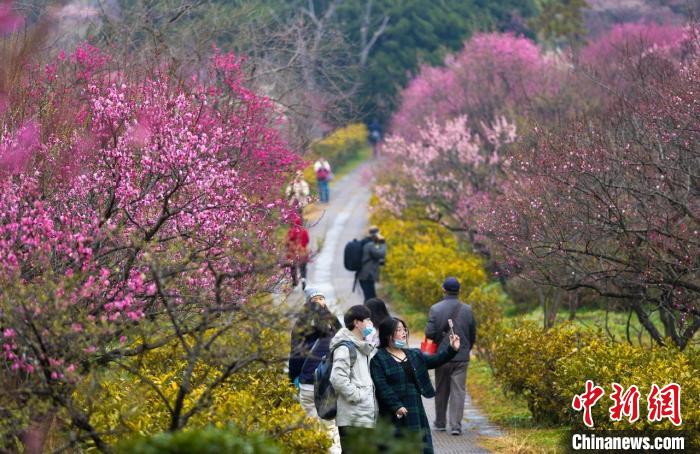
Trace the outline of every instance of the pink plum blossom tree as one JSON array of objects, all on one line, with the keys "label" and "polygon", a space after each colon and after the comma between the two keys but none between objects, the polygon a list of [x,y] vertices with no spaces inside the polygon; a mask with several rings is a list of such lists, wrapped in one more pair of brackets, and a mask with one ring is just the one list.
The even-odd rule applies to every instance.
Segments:
[{"label": "pink plum blossom tree", "polygon": [[[512,37],[489,37],[492,47],[509,42],[514,51],[490,55],[481,35],[466,44],[462,55],[476,54],[484,57],[470,65],[454,65],[461,58],[447,59],[445,69],[426,69],[406,90],[404,103],[394,122],[396,136],[388,139],[383,151],[390,157],[387,163],[396,173],[377,188],[380,199],[393,210],[424,213],[424,217],[465,233],[476,249],[505,261],[540,287],[591,292],[604,299],[618,301],[633,312],[658,344],[670,342],[684,349],[700,327],[698,275],[698,157],[698,27],[684,29],[637,25],[620,27],[583,50],[579,65],[563,79],[560,66],[536,59],[537,49]],[[534,94],[569,107],[553,116],[545,109],[531,107]],[[650,314],[658,310],[664,333],[651,322]],[[512,66],[502,64],[506,56],[520,63]],[[470,113],[469,126],[461,113]],[[621,57],[610,62],[613,53]],[[539,70],[555,74],[540,75]]]},{"label": "pink plum blossom tree", "polygon": [[440,124],[461,114],[476,122],[471,126],[477,129],[482,121],[487,123],[503,115],[512,122],[514,112],[522,116],[527,108],[535,108],[538,99],[556,91],[560,76],[559,62],[552,56],[545,56],[536,44],[529,39],[509,34],[490,33],[476,35],[466,42],[462,51],[446,58],[444,67],[423,67],[419,75],[411,81],[403,93],[400,107],[391,122],[391,131],[409,141],[418,138],[418,130],[432,120]]},{"label": "pink plum blossom tree", "polygon": [[[624,68],[625,81],[606,80],[611,87],[626,86],[624,90],[611,90],[605,103],[565,127],[550,125],[537,129],[528,141],[518,147],[509,184],[501,197],[492,200],[492,216],[483,218],[482,230],[493,234],[501,248],[520,262],[538,283],[568,290],[589,289],[604,297],[620,301],[634,312],[654,340],[660,344],[670,342],[684,349],[700,328],[700,295],[698,258],[700,254],[700,206],[698,202],[697,174],[700,167],[698,121],[700,112],[696,94],[700,86],[700,62],[696,29],[690,29],[684,45],[689,52],[683,61],[675,60],[667,53],[658,54],[650,48],[642,60]],[[658,312],[663,326],[663,333],[649,320],[651,312]]]},{"label": "pink plum blossom tree", "polygon": [[[224,337],[236,332],[236,314],[246,313],[248,304],[278,281],[279,269],[275,229],[289,214],[281,195],[282,186],[300,162],[280,138],[270,101],[245,88],[239,59],[230,54],[215,53],[208,68],[194,77],[179,79],[167,64],[140,76],[122,72],[108,54],[84,44],[69,56],[61,54],[47,66],[34,65],[7,93],[8,108],[0,114],[0,352],[11,386],[0,402],[0,416],[15,422],[2,427],[4,435],[22,432],[30,421],[58,411],[79,440],[87,439],[101,451],[109,448],[73,394],[79,381],[93,370],[125,365],[125,359],[174,342],[182,349],[187,367],[179,380],[177,397],[168,403],[171,430],[181,429],[195,413],[207,404],[214,389],[247,364],[264,359],[258,350],[243,356],[222,353],[217,347]],[[218,371],[203,395],[190,396],[193,369],[201,361]]]}]

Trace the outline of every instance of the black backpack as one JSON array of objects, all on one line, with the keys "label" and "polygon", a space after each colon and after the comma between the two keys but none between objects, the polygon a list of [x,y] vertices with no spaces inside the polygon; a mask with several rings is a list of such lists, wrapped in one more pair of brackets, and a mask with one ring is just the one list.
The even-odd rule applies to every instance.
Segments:
[{"label": "black backpack", "polygon": [[362,267],[362,254],[364,245],[372,239],[369,238],[365,238],[361,240],[353,239],[346,244],[344,251],[344,266],[349,271],[359,272]]},{"label": "black backpack", "polygon": [[351,341],[341,341],[332,348],[327,355],[324,356],[314,372],[314,402],[317,413],[321,419],[330,420],[336,417],[337,411],[337,395],[330,381],[330,376],[332,371],[334,351],[341,346],[347,346],[350,356],[350,365],[351,371],[357,357],[356,347]]}]

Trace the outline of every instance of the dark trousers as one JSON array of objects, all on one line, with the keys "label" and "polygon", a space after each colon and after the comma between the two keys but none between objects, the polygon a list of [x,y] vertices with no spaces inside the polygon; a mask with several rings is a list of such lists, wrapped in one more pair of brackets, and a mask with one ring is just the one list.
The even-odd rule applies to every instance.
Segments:
[{"label": "dark trousers", "polygon": [[461,422],[463,417],[466,391],[465,390],[468,362],[458,361],[451,361],[435,369],[436,392],[435,403],[436,417],[434,423],[436,427],[441,427],[461,431]]},{"label": "dark trousers", "polygon": [[364,295],[364,301],[376,297],[375,284],[375,280],[358,280]]},{"label": "dark trousers", "polygon": [[377,435],[372,428],[355,427],[347,426],[338,427],[341,447],[343,454],[364,454],[364,447],[369,443],[368,439],[373,442]]},{"label": "dark trousers", "polygon": [[296,287],[298,284],[298,274],[302,278],[306,279],[306,274],[307,264],[304,262],[302,262],[297,264],[293,264],[289,266],[293,287]]}]

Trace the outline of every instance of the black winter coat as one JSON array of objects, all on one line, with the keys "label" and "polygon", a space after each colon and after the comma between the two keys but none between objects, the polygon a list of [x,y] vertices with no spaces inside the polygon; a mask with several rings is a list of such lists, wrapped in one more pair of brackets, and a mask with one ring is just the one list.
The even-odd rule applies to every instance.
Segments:
[{"label": "black winter coat", "polygon": [[[416,380],[415,385],[407,376],[401,364],[394,359],[386,349],[379,349],[371,361],[370,370],[375,386],[375,391],[379,407],[379,415],[391,421],[399,434],[403,431],[421,432],[423,440],[423,454],[433,454],[431,431],[422,401],[421,396],[429,398],[434,397],[436,393],[428,374],[428,369],[434,369],[451,360],[457,352],[449,347],[435,355],[427,355],[416,349],[403,349],[413,370]],[[406,416],[400,419],[396,417],[396,411],[403,406],[409,411]]]}]

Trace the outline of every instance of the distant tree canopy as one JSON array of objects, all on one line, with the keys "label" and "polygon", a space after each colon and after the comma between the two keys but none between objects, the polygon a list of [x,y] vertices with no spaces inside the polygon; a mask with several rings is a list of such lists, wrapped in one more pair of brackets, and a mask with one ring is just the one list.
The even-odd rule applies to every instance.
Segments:
[{"label": "distant tree canopy", "polygon": [[[505,0],[496,2],[487,0],[410,0],[406,1],[392,0],[378,0],[374,6],[374,21],[380,21],[384,15],[389,19],[387,28],[371,51],[359,77],[361,82],[356,98],[359,110],[368,120],[375,117],[386,122],[390,113],[394,111],[399,101],[398,95],[407,82],[417,74],[420,64],[440,65],[446,53],[460,49],[467,38],[475,31],[494,30],[509,30],[530,35],[525,23],[527,18],[534,16],[539,12],[534,0]],[[353,44],[359,41],[361,13],[365,6],[365,0],[352,0],[344,3],[339,15],[340,22]]]},{"label": "distant tree canopy", "polygon": [[398,105],[400,92],[424,65],[441,66],[446,54],[460,50],[464,42],[477,32],[507,31],[530,38],[566,43],[571,36],[580,39],[584,0],[209,0],[156,0],[145,2],[130,0],[99,0],[90,6],[77,8],[66,5],[58,10],[49,8],[50,0],[34,0],[22,5],[27,17],[39,17],[43,12],[52,11],[59,19],[60,46],[71,47],[70,43],[86,39],[149,60],[152,54],[171,57],[185,66],[198,65],[211,54],[212,44],[248,57],[245,64],[251,83],[285,107],[287,115],[296,117],[291,135],[308,138],[358,118],[385,124]]}]

